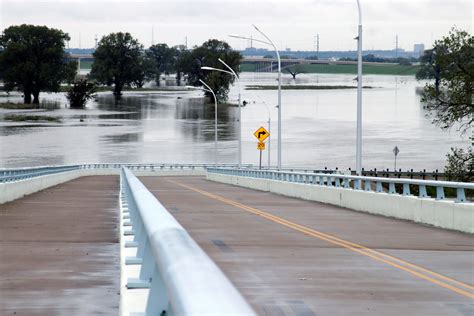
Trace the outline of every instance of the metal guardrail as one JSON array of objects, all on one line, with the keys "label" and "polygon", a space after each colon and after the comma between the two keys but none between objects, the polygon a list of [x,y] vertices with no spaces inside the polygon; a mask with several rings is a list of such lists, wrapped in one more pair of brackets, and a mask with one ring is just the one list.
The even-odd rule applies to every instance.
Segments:
[{"label": "metal guardrail", "polygon": [[[408,178],[412,179],[416,178],[425,180],[426,178],[435,180],[442,179],[446,176],[443,172],[439,172],[438,169],[430,172],[425,169],[419,171],[415,171],[414,169],[404,171],[401,169],[397,170],[383,169],[374,169],[366,170],[362,167],[362,176],[386,177],[403,178]],[[349,168],[345,170],[337,168],[333,169],[323,168],[325,169],[317,169],[306,167],[290,167],[281,169],[281,171],[299,172],[310,173],[320,173],[331,174],[336,173],[352,175],[356,175],[356,171]],[[265,167],[262,169],[269,170],[277,170],[276,167]]]},{"label": "metal guardrail", "polygon": [[[23,168],[0,169],[0,183],[24,180],[36,177],[69,171],[84,169],[90,170],[91,169],[115,169],[119,170],[124,166],[132,170],[152,171],[165,170],[187,170],[206,169],[211,166],[216,167],[216,164],[170,164],[166,163],[150,164],[105,163],[101,164],[86,164],[74,165],[52,166],[31,167]],[[231,167],[236,167],[236,164],[217,164],[217,167],[222,167],[226,168]],[[252,165],[244,165],[244,168],[252,168]]]},{"label": "metal guardrail", "polygon": [[53,174],[69,171],[77,170],[81,169],[81,165],[72,165],[68,166],[58,166],[44,167],[32,168],[10,169],[0,169],[0,183],[24,180],[36,177]]},{"label": "metal guardrail", "polygon": [[[362,169],[362,175],[372,177],[370,176],[381,177],[408,178],[412,179],[417,178],[425,180],[427,178],[431,178],[435,180],[441,179],[445,178],[445,174],[443,172],[439,172],[437,168],[435,171],[430,172],[425,169],[418,171],[414,171],[414,169],[404,171],[401,169],[392,171],[388,169],[384,170],[383,169],[379,170],[376,169],[372,170],[366,170]],[[352,175],[356,175],[355,171],[352,171]]]},{"label": "metal guardrail", "polygon": [[205,315],[255,315],[253,310],[221,271],[165,208],[127,168],[122,168],[121,175],[121,194],[122,202],[127,202],[128,210],[123,217],[131,219],[127,226],[132,225],[132,230],[125,231],[124,235],[134,235],[134,241],[127,243],[125,247],[137,247],[137,256],[132,258],[126,258],[126,264],[141,264],[140,275],[139,279],[128,279],[127,288],[150,288],[145,315]]},{"label": "metal guardrail", "polygon": [[[183,164],[161,163],[93,163],[89,164],[72,165],[54,166],[48,166],[21,168],[20,169],[12,168],[4,169],[0,168],[0,183],[10,181],[28,179],[19,177],[10,177],[14,175],[28,174],[32,177],[42,175],[50,174],[49,171],[58,170],[58,168],[67,168],[78,167],[81,169],[119,169],[124,166],[132,170],[149,170],[153,171],[160,170],[191,170],[213,168],[228,168],[237,167],[237,164],[218,164],[216,165],[211,163],[207,164]],[[363,170],[362,173],[364,176],[409,178],[422,178],[420,179],[431,178],[437,180],[444,177],[443,173],[437,171],[427,172],[425,170],[417,172],[412,170],[403,171],[375,170]],[[307,167],[291,167],[282,169],[281,171],[312,173],[323,173],[328,174],[339,173],[356,175],[349,169],[345,171],[337,169],[315,169]],[[256,167],[251,164],[247,164],[242,166],[245,169],[251,169]],[[265,167],[261,170],[273,170],[277,171],[276,167]]]},{"label": "metal guardrail", "polygon": [[[436,200],[445,200],[445,188],[452,188],[456,190],[456,202],[468,202],[465,192],[467,190],[474,190],[474,183],[453,182],[445,181],[421,180],[397,178],[393,178],[371,177],[336,174],[301,172],[295,172],[268,170],[252,170],[228,168],[214,168],[210,167],[207,172],[221,174],[259,178],[291,182],[332,187],[336,187],[380,193],[385,192],[389,194],[399,194],[396,185],[401,185],[401,194],[404,196],[411,196],[411,188],[414,187],[418,190],[418,197],[423,198],[430,198],[427,192],[427,187],[432,187],[436,188]],[[384,185],[389,187],[387,191],[384,190]],[[375,190],[372,188],[375,184]]]},{"label": "metal guardrail", "polygon": [[[211,164],[213,163],[205,164],[182,164],[160,163],[104,163],[102,164],[85,164],[81,165],[83,169],[121,169],[122,167],[126,167],[132,170],[186,170],[205,169],[209,167],[221,167],[225,168],[232,167],[236,167],[238,164]],[[249,164],[247,165],[243,165],[244,168],[252,168],[254,165]]]}]

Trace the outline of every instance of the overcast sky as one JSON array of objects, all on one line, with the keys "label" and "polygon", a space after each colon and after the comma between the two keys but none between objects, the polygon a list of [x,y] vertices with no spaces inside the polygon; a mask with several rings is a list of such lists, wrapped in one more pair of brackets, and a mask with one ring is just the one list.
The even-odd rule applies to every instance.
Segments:
[{"label": "overcast sky", "polygon": [[[240,49],[247,47],[248,41],[228,38],[228,34],[259,37],[250,24],[255,23],[283,50],[288,47],[294,50],[315,50],[315,35],[320,35],[320,50],[356,50],[356,43],[353,39],[357,32],[358,17],[356,0],[231,0],[146,0],[130,1],[108,0],[99,1],[77,0],[35,1],[15,0],[0,0],[0,30],[12,25],[24,23],[42,25],[61,29],[69,34],[71,38],[70,47],[93,47],[95,34],[100,37],[112,32],[127,31],[137,38],[147,47],[151,44],[153,28],[155,43],[164,42],[170,45],[183,44],[187,36],[189,46],[200,44],[210,38],[225,39],[234,47]],[[423,43],[429,48],[433,41],[447,34],[451,27],[455,26],[473,32],[473,0],[360,0],[361,4],[364,32],[363,49],[393,49],[395,45],[395,38],[398,33],[400,47],[406,50],[412,50],[415,43]],[[261,45],[254,43],[255,47],[266,47]]]}]

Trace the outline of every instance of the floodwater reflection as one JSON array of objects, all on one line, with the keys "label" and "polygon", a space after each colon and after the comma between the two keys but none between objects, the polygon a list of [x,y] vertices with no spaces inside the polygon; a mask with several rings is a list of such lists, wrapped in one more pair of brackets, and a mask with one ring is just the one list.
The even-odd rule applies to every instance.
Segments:
[{"label": "floodwater reflection", "polygon": [[[46,101],[57,104],[53,110],[18,111],[0,109],[0,163],[0,167],[11,167],[92,162],[159,162],[206,163],[214,161],[214,104],[207,103],[200,91],[169,91],[163,92],[126,92],[120,102],[116,103],[111,93],[102,93],[83,110],[68,109],[64,94],[45,94],[40,96]],[[470,132],[461,137],[455,129],[444,131],[432,125],[419,101],[420,96],[416,92],[423,84],[408,76],[364,76],[364,84],[377,88],[363,90],[363,167],[368,168],[389,168],[393,166],[393,146],[401,148],[396,164],[402,169],[434,169],[443,167],[446,153],[453,146],[463,147],[469,144]],[[283,166],[308,166],[346,169],[355,165],[356,89],[343,90],[286,90],[282,92]],[[244,90],[245,86],[259,84],[276,85],[276,74],[243,73],[241,77],[242,97],[249,104],[242,108],[242,149],[244,163],[258,163],[259,156],[253,132],[262,125],[266,127],[269,113],[272,120],[271,136],[267,143],[271,142],[271,162],[276,165],[277,139],[277,90]],[[218,105],[218,161],[225,163],[235,163],[237,152],[238,108],[225,105]],[[283,76],[282,84],[313,85],[356,85],[353,75],[333,75],[299,74],[294,81],[289,74]],[[1,119],[5,114],[25,114],[56,116],[61,119],[61,123],[50,123],[6,122]],[[230,89],[229,102],[236,104],[238,92],[235,86]],[[265,150],[263,159],[266,163],[269,150]]]}]

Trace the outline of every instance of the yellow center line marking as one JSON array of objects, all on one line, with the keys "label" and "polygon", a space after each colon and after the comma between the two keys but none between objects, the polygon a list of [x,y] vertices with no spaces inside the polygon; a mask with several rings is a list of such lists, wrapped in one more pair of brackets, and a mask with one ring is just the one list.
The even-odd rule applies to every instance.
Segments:
[{"label": "yellow center line marking", "polygon": [[[371,249],[361,245],[347,241],[343,239],[327,234],[318,231],[293,222],[232,200],[224,198],[220,196],[171,180],[166,180],[182,187],[201,194],[211,198],[247,211],[292,229],[328,242],[345,248],[369,257],[373,259],[404,271],[462,295],[470,298],[474,298],[474,294],[465,290],[474,290],[473,286],[453,279],[430,270],[376,250]],[[465,289],[459,288],[451,284],[455,284]],[[442,280],[452,283],[450,284],[443,282]]]}]

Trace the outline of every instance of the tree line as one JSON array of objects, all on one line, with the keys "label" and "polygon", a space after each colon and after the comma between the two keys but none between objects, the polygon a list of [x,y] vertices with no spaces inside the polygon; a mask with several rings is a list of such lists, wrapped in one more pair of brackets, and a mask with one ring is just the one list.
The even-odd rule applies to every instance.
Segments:
[{"label": "tree line", "polygon": [[[395,63],[401,65],[411,65],[414,63],[418,62],[422,59],[420,58],[408,57],[398,57],[388,58],[375,56],[374,54],[367,54],[362,56],[362,61],[365,62],[389,63]],[[344,57],[338,60],[345,61],[357,61],[357,58]]]},{"label": "tree line", "polygon": [[65,43],[70,40],[69,35],[60,30],[48,27],[23,24],[6,28],[0,36],[0,75],[6,91],[17,90],[23,92],[23,101],[27,104],[39,104],[39,92],[59,92],[62,83],[72,84],[71,92],[68,96],[72,106],[77,106],[76,101],[83,106],[98,84],[113,87],[114,96],[119,99],[124,88],[133,87],[141,88],[147,81],[154,81],[159,87],[161,75],[175,73],[178,83],[185,77],[190,85],[200,86],[200,79],[206,82],[215,92],[218,99],[226,100],[230,86],[236,78],[225,73],[204,71],[200,69],[203,65],[221,69],[220,58],[238,73],[242,57],[239,52],[234,51],[227,42],[211,39],[189,50],[182,46],[171,47],[163,43],[153,45],[146,49],[142,44],[129,33],[112,33],[102,38],[93,54],[94,58],[90,74],[86,80],[75,81],[77,70],[77,62],[72,60],[65,50]]}]

